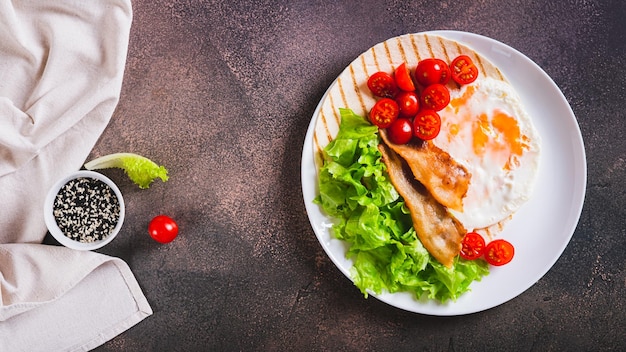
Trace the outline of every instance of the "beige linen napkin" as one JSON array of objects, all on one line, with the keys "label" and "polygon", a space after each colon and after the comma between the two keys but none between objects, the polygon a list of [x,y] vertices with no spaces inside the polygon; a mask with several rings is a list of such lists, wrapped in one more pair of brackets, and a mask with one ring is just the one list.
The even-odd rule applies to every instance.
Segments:
[{"label": "beige linen napkin", "polygon": [[40,244],[46,233],[42,207],[47,190],[59,177],[79,169],[110,119],[119,100],[132,18],[131,0],[16,0],[0,2],[0,351],[57,351],[88,350],[98,346],[153,313],[128,265],[121,260],[93,252],[80,252],[61,247]]}]

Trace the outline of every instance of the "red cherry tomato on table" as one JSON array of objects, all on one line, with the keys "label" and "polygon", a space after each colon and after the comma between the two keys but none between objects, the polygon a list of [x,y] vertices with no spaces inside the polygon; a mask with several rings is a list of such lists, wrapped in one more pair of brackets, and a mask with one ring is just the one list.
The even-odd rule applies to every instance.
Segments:
[{"label": "red cherry tomato on table", "polygon": [[397,67],[394,73],[394,77],[397,85],[401,90],[410,92],[415,90],[415,86],[411,77],[409,70],[406,65],[406,63],[402,63],[401,65]]},{"label": "red cherry tomato on table", "polygon": [[148,229],[150,236],[156,241],[160,243],[168,243],[172,241],[177,237],[178,231],[178,226],[176,222],[171,218],[165,215],[158,215],[151,220],[149,224]]},{"label": "red cherry tomato on table", "polygon": [[415,117],[413,123],[413,131],[415,136],[423,140],[430,140],[434,138],[439,134],[441,126],[441,119],[439,115],[435,111],[431,110],[421,110]]},{"label": "red cherry tomato on table", "polygon": [[479,234],[475,232],[470,232],[465,235],[462,241],[462,247],[460,253],[461,257],[470,260],[474,260],[480,258],[483,254],[485,250],[485,241],[483,237]]},{"label": "red cherry tomato on table", "polygon": [[415,78],[418,83],[425,87],[434,84],[446,84],[449,82],[451,74],[450,69],[446,62],[440,59],[433,58],[429,58],[420,61],[417,66],[415,72]]},{"label": "red cherry tomato on table", "polygon": [[473,82],[477,79],[478,75],[478,70],[477,68],[469,56],[462,55],[455,58],[452,62],[450,66],[451,71],[453,80],[459,84],[468,84]]},{"label": "red cherry tomato on table", "polygon": [[370,76],[367,82],[367,85],[370,90],[375,96],[393,98],[397,93],[398,89],[394,78],[388,73],[381,71],[379,71]]},{"label": "red cherry tomato on table", "polygon": [[444,85],[440,84],[433,84],[423,89],[421,97],[421,103],[423,108],[439,111],[445,108],[449,104],[450,100],[450,94],[448,89]]},{"label": "red cherry tomato on table", "polygon": [[387,131],[390,141],[395,144],[405,144],[409,142],[413,136],[413,128],[410,120],[406,118],[399,118],[391,124],[387,129]]},{"label": "red cherry tomato on table", "polygon": [[501,239],[496,239],[488,244],[485,249],[485,258],[487,262],[491,265],[498,266],[504,265],[508,263],[513,259],[514,253],[514,249],[513,245],[509,242],[505,240]]},{"label": "red cherry tomato on table", "polygon": [[376,102],[369,115],[370,122],[380,128],[386,128],[390,126],[398,117],[399,113],[399,106],[393,99],[389,98],[383,98]]},{"label": "red cherry tomato on table", "polygon": [[406,118],[411,118],[415,116],[419,110],[419,102],[420,98],[416,92],[405,92],[403,91],[398,94],[395,99],[399,107],[399,116]]}]

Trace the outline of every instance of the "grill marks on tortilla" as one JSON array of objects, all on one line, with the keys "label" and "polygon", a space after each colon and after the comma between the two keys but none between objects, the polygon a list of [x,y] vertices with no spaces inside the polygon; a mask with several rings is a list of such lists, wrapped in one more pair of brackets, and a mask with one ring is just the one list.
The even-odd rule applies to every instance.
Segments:
[{"label": "grill marks on tortilla", "polygon": [[321,113],[321,114],[320,118],[324,121],[322,121],[326,131],[326,136],[328,139],[332,139],[332,136],[327,126],[328,126],[326,121],[326,117],[324,113]]},{"label": "grill marks on tortilla", "polygon": [[[324,148],[336,135],[340,121],[340,116],[339,111],[334,102],[332,94],[328,94],[327,101],[330,105],[330,115],[333,119],[334,124],[331,125],[331,121],[327,115],[328,109],[320,109],[318,118],[313,135],[314,148],[315,150],[314,159],[317,164],[320,164]],[[331,128],[331,126],[337,126],[335,128]],[[340,82],[338,78],[337,83]]]},{"label": "grill marks on tortilla", "polygon": [[[391,53],[389,49],[388,43],[387,41],[383,43],[383,46],[385,50],[386,57],[388,61],[388,63],[391,63],[392,61]],[[392,69],[393,71],[393,66]]]},{"label": "grill marks on tortilla", "polygon": [[[363,95],[356,79],[356,77],[353,65],[349,66],[354,90],[357,94],[357,97],[360,103],[361,107],[361,109],[366,110],[366,108],[365,104],[363,100]],[[365,69],[364,68],[364,72],[367,76],[367,73]],[[343,96],[345,100],[345,93]]]},{"label": "grill marks on tortilla", "polygon": [[[334,121],[338,126],[340,122],[340,115],[338,111],[338,108],[334,102],[333,96],[329,96],[330,100],[330,103],[333,109],[332,112],[332,116],[334,117]],[[324,121],[325,125],[324,126],[327,132],[327,134],[328,140],[332,140],[333,136],[333,132],[330,129],[326,119]]]},{"label": "grill marks on tortilla", "polygon": [[421,60],[421,55],[420,57],[418,46],[416,42],[416,38],[413,36],[410,37],[411,45],[413,49],[413,52],[416,56],[416,58],[418,62]]},{"label": "grill marks on tortilla", "polygon": [[[371,74],[368,72],[366,63],[364,54],[363,56],[362,54],[360,57],[361,66],[366,77],[369,77]],[[354,77],[355,73],[356,72],[352,70],[353,77],[354,78],[356,83],[356,77]]]},{"label": "grill marks on tortilla", "polygon": [[[346,93],[343,88],[342,80],[341,76],[339,79],[338,77],[337,83],[339,87],[340,96],[343,104],[343,106],[347,106],[348,103],[346,97]],[[337,112],[335,112],[337,119],[338,123],[340,120],[340,114]],[[336,108],[335,111],[337,110]]]},{"label": "grill marks on tortilla", "polygon": [[443,53],[443,59],[448,63],[452,62],[451,61],[446,48],[441,37],[439,37],[439,43],[442,49]]},{"label": "grill marks on tortilla", "polygon": [[474,62],[478,67],[479,72],[486,72],[484,67],[482,63],[482,61],[479,56],[475,55],[472,56],[474,56],[473,58]]},{"label": "grill marks on tortilla", "polygon": [[424,36],[425,41],[430,57],[435,57],[434,53],[433,52],[432,47],[430,43],[429,36]]},{"label": "grill marks on tortilla", "polygon": [[[396,42],[397,45],[402,58],[402,61],[405,62],[407,61],[407,57],[403,46],[401,40],[398,39]],[[394,68],[395,70],[395,67]]]},{"label": "grill marks on tortilla", "polygon": [[[374,63],[375,68],[376,66],[376,71],[380,70],[380,68],[377,57],[375,49],[375,47],[373,47],[369,50],[369,54],[370,53]],[[366,74],[367,76],[367,71],[366,69],[367,65],[365,62],[365,55],[363,55],[361,56],[361,60],[363,63],[363,67]]]}]

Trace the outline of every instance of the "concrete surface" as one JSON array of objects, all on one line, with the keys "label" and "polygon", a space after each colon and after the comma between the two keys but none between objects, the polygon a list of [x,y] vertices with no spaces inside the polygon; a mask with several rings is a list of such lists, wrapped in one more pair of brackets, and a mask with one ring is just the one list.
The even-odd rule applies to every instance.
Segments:
[{"label": "concrete surface", "polygon": [[[299,351],[303,350],[374,351],[626,351],[626,219],[626,151],[626,103],[626,2],[619,0],[589,1],[526,1],[514,0],[381,2],[140,0],[134,2],[134,16],[124,84],[118,110],[90,157],[125,151],[141,154],[169,167],[170,182],[156,181],[149,190],[138,190],[117,169],[105,172],[119,183],[127,203],[126,223],[118,238],[101,252],[121,257],[129,263],[153,308],[155,314],[96,350],[101,351]],[[578,120],[585,143],[588,166],[588,188],[580,222],[563,255],[543,278],[520,296],[488,311],[459,317],[433,317],[402,311],[372,298],[366,300],[346,277],[334,266],[317,241],[306,215],[300,184],[300,161],[305,132],[317,103],[333,80],[353,59],[373,45],[396,35],[438,29],[451,29],[479,33],[508,44],[530,57],[551,76],[568,100]],[[182,231],[176,241],[162,246],[147,237],[147,221],[161,212],[176,218]]]}]

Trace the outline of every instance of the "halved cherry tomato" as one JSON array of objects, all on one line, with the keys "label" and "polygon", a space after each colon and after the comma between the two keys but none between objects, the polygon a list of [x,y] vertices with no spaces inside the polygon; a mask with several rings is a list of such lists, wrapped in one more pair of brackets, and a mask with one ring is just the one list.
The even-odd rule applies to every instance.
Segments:
[{"label": "halved cherry tomato", "polygon": [[477,68],[469,56],[465,55],[462,55],[455,58],[452,62],[450,66],[451,71],[453,80],[459,84],[468,84],[473,82],[477,79],[478,75],[478,70]]},{"label": "halved cherry tomato", "polygon": [[379,71],[370,76],[367,82],[367,86],[374,95],[380,97],[386,97],[393,98],[397,93],[398,89],[394,78],[387,72]]},{"label": "halved cherry tomato", "polygon": [[427,87],[422,91],[421,96],[421,103],[423,108],[432,110],[439,111],[443,109],[449,104],[450,100],[450,94],[448,88],[441,84],[432,84]]},{"label": "halved cherry tomato", "polygon": [[485,241],[483,237],[479,234],[475,232],[470,232],[465,235],[462,241],[462,247],[460,253],[461,257],[470,260],[474,260],[479,258],[483,255],[485,248]]},{"label": "halved cherry tomato", "polygon": [[420,61],[417,66],[415,72],[415,78],[418,83],[425,87],[434,84],[447,84],[450,79],[450,69],[447,63],[441,59],[429,58]]},{"label": "halved cherry tomato", "polygon": [[488,263],[495,266],[500,266],[509,263],[513,259],[514,253],[514,249],[513,245],[509,242],[505,240],[501,239],[497,239],[492,241],[486,246],[485,253],[485,258]]},{"label": "halved cherry tomato", "polygon": [[148,229],[150,236],[156,241],[160,243],[168,243],[172,241],[177,237],[178,233],[178,226],[176,222],[171,218],[165,215],[158,215],[151,220],[149,224]]},{"label": "halved cherry tomato", "polygon": [[409,92],[403,91],[398,94],[395,99],[399,106],[400,111],[399,114],[400,117],[411,118],[415,116],[419,110],[419,101],[420,99],[417,93],[413,91]]},{"label": "halved cherry tomato", "polygon": [[398,117],[399,113],[399,106],[393,99],[389,98],[383,98],[376,102],[369,115],[370,122],[380,128],[386,128],[390,126]]},{"label": "halved cherry tomato", "polygon": [[401,65],[397,67],[394,73],[394,77],[397,85],[401,90],[406,91],[415,91],[415,86],[410,74],[409,70],[407,67],[406,63],[402,63]]},{"label": "halved cherry tomato", "polygon": [[395,144],[406,144],[412,139],[413,135],[413,130],[412,125],[410,120],[406,118],[399,118],[391,124],[387,129],[388,135],[390,140]]},{"label": "halved cherry tomato", "polygon": [[439,134],[441,126],[441,121],[440,117],[436,111],[430,110],[421,110],[415,117],[413,123],[413,131],[415,136],[423,140],[430,140],[434,138]]}]

